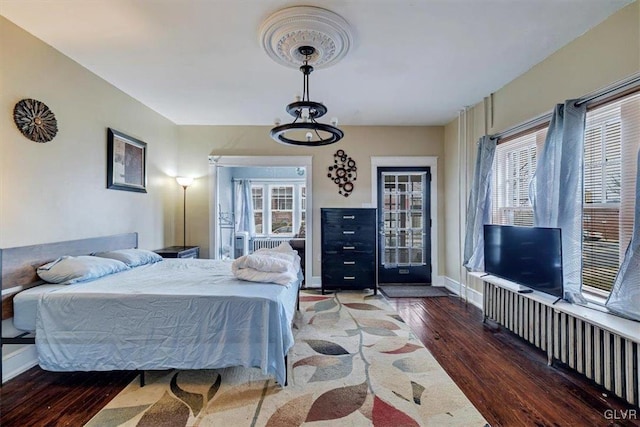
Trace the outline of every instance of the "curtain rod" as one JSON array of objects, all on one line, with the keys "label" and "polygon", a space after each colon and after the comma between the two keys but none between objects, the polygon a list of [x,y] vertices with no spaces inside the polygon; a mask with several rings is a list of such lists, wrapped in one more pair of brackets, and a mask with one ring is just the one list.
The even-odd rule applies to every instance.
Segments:
[{"label": "curtain rod", "polygon": [[527,121],[521,123],[517,125],[502,132],[500,132],[490,136],[490,139],[499,139],[511,136],[526,130],[533,128],[542,124],[550,121],[552,115],[552,111],[548,111],[541,115]]},{"label": "curtain rod", "polygon": [[[579,98],[575,104],[577,107],[585,103],[590,104],[626,91],[636,86],[640,86],[640,73],[636,73],[626,78]],[[499,139],[511,136],[523,131],[539,126],[546,122],[550,121],[553,111],[549,111],[539,116],[508,129],[490,136],[491,139]]]},{"label": "curtain rod", "polygon": [[640,86],[640,72],[598,90],[578,99],[578,100],[574,105],[579,106],[586,103],[596,102],[616,94],[630,89],[636,86]]}]

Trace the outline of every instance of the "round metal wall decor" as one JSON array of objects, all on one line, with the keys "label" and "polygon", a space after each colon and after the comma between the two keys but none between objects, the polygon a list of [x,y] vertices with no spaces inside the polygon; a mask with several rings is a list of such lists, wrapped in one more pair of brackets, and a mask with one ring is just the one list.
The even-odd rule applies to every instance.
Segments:
[{"label": "round metal wall decor", "polygon": [[357,178],[357,171],[356,162],[341,149],[338,149],[334,155],[334,165],[328,167],[329,172],[327,175],[329,179],[333,180],[335,184],[337,184],[339,188],[338,192],[345,197],[348,197],[354,189],[354,182]]},{"label": "round metal wall decor", "polygon": [[25,137],[35,142],[44,143],[51,141],[56,135],[58,130],[57,125],[57,121],[53,112],[43,102],[32,99],[23,99],[15,105],[13,115],[16,126]]}]

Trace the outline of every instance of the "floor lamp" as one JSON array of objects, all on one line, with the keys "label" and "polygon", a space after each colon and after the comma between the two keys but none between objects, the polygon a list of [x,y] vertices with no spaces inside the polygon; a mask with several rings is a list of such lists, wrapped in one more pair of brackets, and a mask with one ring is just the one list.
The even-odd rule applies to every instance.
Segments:
[{"label": "floor lamp", "polygon": [[189,177],[175,177],[178,184],[182,186],[184,191],[183,202],[183,248],[186,248],[186,191],[189,186],[193,183],[193,178]]}]

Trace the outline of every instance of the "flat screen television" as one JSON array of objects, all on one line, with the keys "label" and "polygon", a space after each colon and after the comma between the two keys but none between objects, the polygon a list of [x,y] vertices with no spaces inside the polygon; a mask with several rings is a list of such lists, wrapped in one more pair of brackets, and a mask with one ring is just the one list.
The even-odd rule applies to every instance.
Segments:
[{"label": "flat screen television", "polygon": [[563,297],[562,252],[561,237],[561,230],[557,228],[530,227],[495,225],[484,225],[484,246],[485,272],[525,286],[531,289],[539,291],[561,298]]}]

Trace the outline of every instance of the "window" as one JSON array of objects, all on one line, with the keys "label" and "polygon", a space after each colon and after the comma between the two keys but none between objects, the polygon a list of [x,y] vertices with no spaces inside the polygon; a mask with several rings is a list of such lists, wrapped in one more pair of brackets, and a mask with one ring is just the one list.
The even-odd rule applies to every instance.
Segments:
[{"label": "window", "polygon": [[492,222],[496,224],[508,225],[533,226],[533,211],[529,195],[529,186],[534,174],[539,151],[543,145],[546,137],[547,129],[545,128],[511,140],[506,142],[501,142],[496,149],[493,174],[493,192],[492,197],[493,203]]},{"label": "window", "polygon": [[298,232],[304,224],[306,204],[306,190],[304,184],[294,183],[262,183],[254,181],[252,188],[252,196],[254,212],[255,229],[256,235],[277,237],[281,236],[292,236]]},{"label": "window", "polygon": [[[583,224],[583,247],[582,251],[583,285],[586,291],[605,294],[610,291],[632,235],[635,204],[635,184],[638,150],[640,146],[640,92],[591,109],[587,112],[584,143]],[[545,141],[547,128],[498,143],[496,150],[493,169],[492,222],[496,224],[533,226],[533,212],[529,195],[529,184],[535,171],[536,160]]]},{"label": "window", "polygon": [[592,109],[587,113],[585,135],[583,222],[583,284],[586,290],[598,293],[610,291],[630,240],[633,228],[635,201],[635,184],[638,150],[640,146],[640,92]]},{"label": "window", "polygon": [[293,191],[293,186],[270,186],[271,224],[271,234],[289,234],[293,232],[293,210],[294,206]]},{"label": "window", "polygon": [[257,186],[253,185],[252,188],[252,197],[254,216],[255,234],[263,234],[263,199],[264,190],[262,186]]}]

